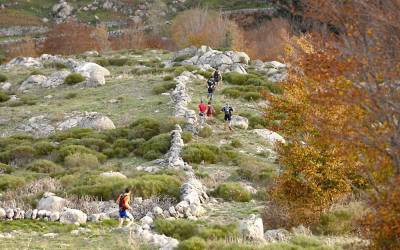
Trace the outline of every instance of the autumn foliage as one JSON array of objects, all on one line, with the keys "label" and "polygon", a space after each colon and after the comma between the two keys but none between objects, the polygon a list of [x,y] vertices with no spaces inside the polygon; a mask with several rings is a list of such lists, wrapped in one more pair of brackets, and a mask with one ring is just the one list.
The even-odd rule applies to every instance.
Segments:
[{"label": "autumn foliage", "polygon": [[219,13],[205,9],[190,9],[192,10],[185,11],[180,14],[174,19],[171,29],[171,36],[174,42],[180,47],[187,47],[192,45],[197,46],[206,45],[215,48],[241,49],[243,40],[241,30],[235,23],[224,17]]},{"label": "autumn foliage", "polygon": [[400,222],[399,215],[400,193],[399,187],[400,165],[400,90],[397,85],[400,74],[400,27],[399,0],[378,1],[370,0],[363,1],[303,0],[301,8],[303,17],[321,25],[307,34],[293,37],[286,49],[287,54],[286,59],[291,65],[288,81],[283,84],[284,94],[280,96],[272,95],[268,97],[272,105],[267,118],[275,121],[273,129],[278,130],[286,136],[288,144],[277,146],[283,171],[276,180],[270,195],[272,201],[287,209],[290,219],[289,224],[314,224],[321,214],[337,201],[350,193],[362,193],[368,201],[370,212],[365,220],[365,235],[373,241],[371,247],[377,249],[397,249],[400,244]]},{"label": "autumn foliage", "polygon": [[57,25],[49,32],[44,45],[44,52],[54,54],[63,54],[65,55],[82,53],[86,51],[92,50],[103,51],[109,47],[107,30],[103,27],[96,27],[72,21],[68,21],[70,22],[62,23]]}]

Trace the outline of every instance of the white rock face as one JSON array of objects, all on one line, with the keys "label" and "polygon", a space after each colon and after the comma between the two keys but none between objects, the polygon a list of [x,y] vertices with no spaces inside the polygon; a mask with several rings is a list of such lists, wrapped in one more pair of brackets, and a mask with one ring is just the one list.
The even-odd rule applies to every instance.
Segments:
[{"label": "white rock face", "polygon": [[115,126],[111,119],[106,116],[100,114],[96,112],[85,112],[84,114],[78,113],[73,114],[64,121],[59,124],[58,123],[57,130],[65,130],[76,127],[85,128],[90,128],[98,130],[102,130],[115,129]]},{"label": "white rock face", "polygon": [[53,195],[48,195],[50,196],[45,196],[41,198],[38,204],[37,209],[40,210],[45,210],[53,212],[58,212],[62,211],[63,207],[66,205],[67,201],[64,199],[60,197]]},{"label": "white rock face", "polygon": [[60,222],[66,224],[85,224],[87,220],[87,215],[83,212],[79,210],[73,209],[65,208],[61,214],[60,218]]},{"label": "white rock face", "polygon": [[251,215],[248,219],[245,219],[239,222],[239,234],[243,237],[249,240],[258,241],[264,241],[264,238],[263,223],[261,218],[257,218],[255,215]]},{"label": "white rock face", "polygon": [[46,117],[42,115],[43,116],[36,116],[29,119],[26,123],[22,124],[17,129],[27,133],[30,133],[38,137],[48,136],[50,134],[54,132],[55,132],[55,128],[50,124],[50,120],[46,118]]},{"label": "white rock face", "polygon": [[252,131],[261,137],[269,142],[269,143],[274,144],[277,142],[285,143],[286,142],[284,138],[280,135],[274,132],[267,129],[254,129]]},{"label": "white rock face", "polygon": [[4,91],[9,91],[12,85],[10,84],[12,83],[6,82],[2,84],[1,85],[1,89]]},{"label": "white rock face", "polygon": [[143,217],[140,221],[142,224],[147,225],[151,225],[153,223],[153,219],[149,216],[148,217],[147,215]]},{"label": "white rock face", "polygon": [[108,171],[110,172],[105,172],[100,174],[100,176],[107,177],[115,177],[124,179],[128,178],[125,175],[119,172]]},{"label": "white rock face", "polygon": [[5,66],[8,67],[20,66],[25,67],[41,67],[42,65],[42,63],[38,59],[30,57],[17,57],[13,59]]},{"label": "white rock face", "polygon": [[58,3],[59,4],[54,5],[52,9],[53,16],[55,17],[57,23],[59,23],[63,21],[69,17],[72,13],[73,9],[73,7],[69,5],[66,1],[62,0]]},{"label": "white rock face", "polygon": [[183,61],[182,64],[195,65],[199,67],[204,70],[207,70],[212,68],[216,69],[217,68],[222,72],[227,72],[234,71],[239,73],[246,74],[245,65],[249,64],[250,60],[249,56],[243,52],[230,51],[222,52],[211,48],[206,46],[203,46],[196,50],[193,47],[187,48],[183,50],[176,53],[175,58],[182,56],[192,57],[188,59]]},{"label": "white rock face", "polygon": [[42,86],[47,79],[47,77],[42,75],[31,75],[33,76],[29,76],[21,85],[18,90],[21,91],[23,91],[31,89],[35,87],[39,87]]},{"label": "white rock face", "polygon": [[104,76],[111,76],[110,71],[103,67],[95,63],[90,62],[86,62],[78,66],[75,70],[76,72],[81,74],[87,78],[90,78],[92,73],[95,72],[97,72],[103,75]]},{"label": "white rock face", "polygon": [[95,87],[105,85],[106,82],[105,79],[103,72],[99,71],[94,71],[90,73],[90,77],[87,79],[86,86],[89,87]]},{"label": "white rock face", "polygon": [[232,116],[232,121],[231,121],[232,126],[238,128],[246,130],[248,127],[249,126],[249,122],[247,118],[242,116],[234,115]]},{"label": "white rock face", "polygon": [[59,212],[55,212],[51,214],[50,217],[50,221],[53,221],[54,222],[59,220],[60,218],[60,213]]},{"label": "white rock face", "polygon": [[4,209],[0,207],[0,219],[4,219],[6,216],[6,211]]},{"label": "white rock face", "polygon": [[263,72],[266,76],[271,82],[281,82],[287,79],[287,65],[284,64],[276,61],[266,62],[265,63],[259,60],[255,60],[253,64],[257,70]]}]

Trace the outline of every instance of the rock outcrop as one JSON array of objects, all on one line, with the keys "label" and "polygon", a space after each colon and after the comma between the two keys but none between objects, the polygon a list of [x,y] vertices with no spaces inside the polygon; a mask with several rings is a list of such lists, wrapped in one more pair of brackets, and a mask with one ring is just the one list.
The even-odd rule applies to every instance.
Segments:
[{"label": "rock outcrop", "polygon": [[71,16],[73,9],[73,7],[63,0],[59,0],[61,1],[59,3],[54,5],[52,9],[52,13],[57,23],[63,22],[65,20],[70,16]]},{"label": "rock outcrop", "polygon": [[18,90],[20,91],[24,91],[37,87],[50,88],[54,88],[63,84],[65,79],[70,73],[70,71],[66,70],[60,70],[62,71],[57,71],[53,73],[48,77],[41,75],[32,75],[27,78],[21,85]]},{"label": "rock outcrop", "polygon": [[234,127],[246,130],[248,128],[249,124],[249,120],[245,117],[240,116],[236,115],[233,115],[232,118],[231,125]]},{"label": "rock outcrop", "polygon": [[37,208],[39,210],[45,210],[53,212],[61,212],[65,206],[66,206],[67,202],[66,200],[60,197],[56,196],[52,193],[45,193],[41,199],[39,201]]},{"label": "rock outcrop", "polygon": [[87,215],[81,211],[80,210],[74,209],[65,208],[62,212],[60,216],[60,222],[66,224],[85,224],[87,220]]},{"label": "rock outcrop", "polygon": [[256,241],[264,241],[264,237],[263,224],[262,219],[255,216],[256,215],[251,215],[250,217],[241,221],[240,221],[238,230],[240,235],[246,239]]},{"label": "rock outcrop", "polygon": [[272,82],[281,82],[287,79],[287,65],[284,64],[276,61],[267,62],[263,62],[259,60],[257,60],[253,62],[253,66],[259,71],[265,74],[265,77]]},{"label": "rock outcrop", "polygon": [[274,132],[267,129],[254,129],[253,132],[259,136],[264,139],[271,144],[275,144],[276,142],[285,143],[285,139],[280,135]]}]

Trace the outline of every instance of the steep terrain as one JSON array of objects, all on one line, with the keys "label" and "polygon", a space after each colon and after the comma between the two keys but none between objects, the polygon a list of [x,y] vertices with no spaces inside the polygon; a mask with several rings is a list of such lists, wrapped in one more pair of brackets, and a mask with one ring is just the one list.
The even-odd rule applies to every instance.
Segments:
[{"label": "steep terrain", "polygon": [[[41,249],[114,249],[119,247],[154,249],[173,249],[180,242],[179,249],[214,249],[232,246],[241,249],[331,249],[323,244],[335,247],[355,241],[349,238],[315,237],[303,227],[294,228],[291,232],[281,229],[265,231],[260,217],[266,207],[265,196],[267,183],[279,170],[273,143],[285,140],[277,134],[265,129],[264,109],[267,104],[260,93],[264,91],[280,94],[279,83],[273,82],[285,77],[285,65],[275,62],[250,61],[246,54],[238,52],[219,52],[204,46],[200,48],[189,48],[175,54],[157,50],[112,52],[101,54],[91,52],[67,58],[45,55],[38,58],[17,58],[1,68],[2,82],[2,102],[0,108],[0,191],[0,245],[2,249],[15,249],[28,246]],[[217,115],[203,127],[199,125],[197,106],[201,99],[206,100],[206,79],[212,73],[211,65],[225,71],[222,84],[218,86],[213,103]],[[113,201],[125,186],[133,189],[133,212],[136,222],[132,228],[116,229],[116,205]],[[234,108],[233,131],[225,130],[221,109],[227,102]]]}]

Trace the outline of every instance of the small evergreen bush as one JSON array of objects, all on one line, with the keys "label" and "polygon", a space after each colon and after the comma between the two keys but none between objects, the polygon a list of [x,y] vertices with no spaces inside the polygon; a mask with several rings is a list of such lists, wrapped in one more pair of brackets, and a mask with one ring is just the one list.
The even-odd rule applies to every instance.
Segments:
[{"label": "small evergreen bush", "polygon": [[82,82],[85,81],[85,77],[78,73],[72,73],[66,77],[64,81],[64,83],[70,85],[74,85]]},{"label": "small evergreen bush", "polygon": [[161,83],[154,86],[152,90],[154,94],[161,94],[169,91],[175,88],[176,87],[176,83],[174,82],[167,82],[165,83]]},{"label": "small evergreen bush", "polygon": [[0,83],[5,82],[8,80],[7,76],[1,73],[0,74]]},{"label": "small evergreen bush", "polygon": [[13,167],[10,166],[6,164],[0,163],[0,174],[10,174],[14,171]]},{"label": "small evergreen bush", "polygon": [[3,174],[0,179],[0,191],[4,191],[10,189],[16,189],[16,188],[24,185],[25,183],[25,178],[23,177],[10,175],[8,174]]},{"label": "small evergreen bush", "polygon": [[62,172],[63,170],[64,169],[60,166],[51,161],[42,159],[38,160],[36,160],[29,165],[28,168],[30,170],[34,172],[41,173],[53,174]]},{"label": "small evergreen bush", "polygon": [[162,79],[165,81],[172,81],[173,80],[173,76],[169,75],[167,76],[166,76]]},{"label": "small evergreen bush", "polygon": [[185,131],[181,134],[181,136],[185,144],[190,142],[192,140],[193,136],[191,132]]},{"label": "small evergreen bush", "polygon": [[155,225],[155,229],[158,233],[163,234],[167,236],[175,238],[179,240],[185,240],[190,238],[198,234],[199,232],[199,226],[194,222],[189,220],[181,219],[174,220],[156,219],[154,225]]},{"label": "small evergreen bush", "polygon": [[198,135],[203,138],[208,138],[212,136],[213,132],[211,128],[212,127],[205,126],[207,127],[203,127],[202,130],[201,128]]},{"label": "small evergreen bush", "polygon": [[178,244],[177,250],[203,250],[207,249],[207,244],[205,240],[201,238],[197,237],[193,237],[191,238],[183,241]]},{"label": "small evergreen bush", "polygon": [[217,163],[218,159],[219,148],[215,146],[211,145],[203,144],[193,144],[191,145],[185,146],[182,153],[182,158],[187,162],[191,163],[195,163],[200,164],[203,160],[204,162],[213,164]]},{"label": "small evergreen bush", "polygon": [[230,182],[226,182],[228,183],[223,183],[216,188],[214,195],[228,201],[247,202],[251,200],[251,193],[248,191],[238,183]]},{"label": "small evergreen bush", "polygon": [[8,94],[3,91],[0,91],[0,103],[3,102],[5,102],[9,100],[10,98]]},{"label": "small evergreen bush", "polygon": [[64,162],[65,167],[69,169],[84,169],[82,168],[89,169],[93,169],[97,168],[100,164],[98,159],[95,155],[87,153],[75,153],[65,157]]},{"label": "small evergreen bush", "polygon": [[55,147],[51,142],[47,141],[38,141],[40,142],[36,142],[33,147],[34,147],[35,151],[36,151],[37,155],[44,156],[49,155],[55,148]]},{"label": "small evergreen bush", "polygon": [[126,58],[112,58],[108,60],[110,65],[115,66],[123,66],[127,64],[128,64],[129,60]]}]

